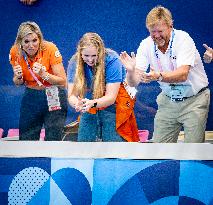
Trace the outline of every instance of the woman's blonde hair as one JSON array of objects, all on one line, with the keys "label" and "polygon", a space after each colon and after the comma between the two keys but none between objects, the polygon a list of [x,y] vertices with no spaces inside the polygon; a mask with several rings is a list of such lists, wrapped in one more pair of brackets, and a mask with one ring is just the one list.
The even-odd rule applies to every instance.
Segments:
[{"label": "woman's blonde hair", "polygon": [[166,8],[162,6],[157,6],[153,8],[148,14],[146,18],[146,25],[147,29],[151,28],[158,23],[159,23],[159,20],[163,20],[168,26],[172,26],[173,23],[172,16],[171,12]]},{"label": "woman's blonde hair", "polygon": [[91,33],[91,32],[83,35],[79,42],[77,47],[77,51],[73,58],[75,58],[76,62],[76,70],[75,77],[74,81],[73,94],[78,95],[83,98],[86,92],[87,87],[86,82],[86,80],[84,68],[84,62],[82,58],[82,50],[90,46],[92,46],[96,48],[98,57],[96,64],[95,63],[93,73],[94,75],[92,84],[93,92],[93,98],[99,98],[103,96],[105,91],[105,59],[106,51],[103,40],[101,38],[97,33]]},{"label": "woman's blonde hair", "polygon": [[26,22],[21,23],[18,29],[17,36],[16,35],[15,46],[16,44],[19,50],[19,54],[21,57],[22,53],[22,44],[21,44],[24,37],[29,34],[36,33],[38,37],[40,42],[39,49],[40,50],[42,50],[42,42],[44,41],[42,32],[41,31],[39,27],[35,22],[28,21]]}]

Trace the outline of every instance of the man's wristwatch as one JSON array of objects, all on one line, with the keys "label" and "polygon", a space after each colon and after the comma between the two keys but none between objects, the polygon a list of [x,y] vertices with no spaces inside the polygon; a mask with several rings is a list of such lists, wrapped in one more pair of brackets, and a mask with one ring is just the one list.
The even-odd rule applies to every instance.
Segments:
[{"label": "man's wristwatch", "polygon": [[97,103],[96,100],[91,108],[95,108],[97,105]]},{"label": "man's wristwatch", "polygon": [[161,72],[159,74],[159,78],[158,76],[157,81],[161,81],[160,82],[163,80],[163,76]]}]

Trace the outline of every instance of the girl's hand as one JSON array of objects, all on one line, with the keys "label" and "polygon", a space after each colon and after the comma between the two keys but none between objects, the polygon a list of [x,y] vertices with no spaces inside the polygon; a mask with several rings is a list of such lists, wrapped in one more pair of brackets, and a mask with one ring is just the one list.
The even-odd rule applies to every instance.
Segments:
[{"label": "girl's hand", "polygon": [[82,98],[78,97],[77,99],[77,103],[75,103],[74,108],[76,112],[82,112],[83,108],[83,105]]},{"label": "girl's hand", "polygon": [[83,113],[88,112],[90,108],[92,108],[94,104],[94,100],[90,100],[86,98],[83,98],[85,99],[81,99],[83,100],[81,101],[83,105],[82,107],[82,111]]}]

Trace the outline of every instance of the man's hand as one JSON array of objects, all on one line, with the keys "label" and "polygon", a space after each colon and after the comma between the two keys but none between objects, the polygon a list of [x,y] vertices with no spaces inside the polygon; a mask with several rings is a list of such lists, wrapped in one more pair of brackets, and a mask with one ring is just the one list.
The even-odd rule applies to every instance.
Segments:
[{"label": "man's hand", "polygon": [[133,72],[135,71],[136,61],[134,52],[131,52],[131,56],[129,56],[126,52],[126,51],[122,52],[121,51],[120,58],[120,59],[122,63],[125,67],[128,72]]},{"label": "man's hand", "polygon": [[152,81],[157,81],[160,75],[160,73],[155,71],[154,68],[150,68],[150,72],[148,73],[144,73],[146,72],[141,73],[141,82],[148,83],[150,83]]},{"label": "man's hand", "polygon": [[202,45],[206,48],[206,52],[204,54],[203,58],[205,63],[210,63],[212,61],[213,57],[213,49],[209,47],[205,44]]}]

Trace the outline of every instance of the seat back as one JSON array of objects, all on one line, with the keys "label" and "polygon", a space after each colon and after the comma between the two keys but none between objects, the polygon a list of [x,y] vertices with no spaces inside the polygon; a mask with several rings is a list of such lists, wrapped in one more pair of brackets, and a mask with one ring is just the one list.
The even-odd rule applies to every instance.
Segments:
[{"label": "seat back", "polygon": [[42,128],[40,134],[40,141],[44,141],[45,139],[45,130],[46,129]]},{"label": "seat back", "polygon": [[138,130],[138,133],[140,142],[147,142],[149,134],[149,131],[147,130]]},{"label": "seat back", "polygon": [[7,137],[15,137],[19,136],[19,129],[9,129],[8,132]]},{"label": "seat back", "polygon": [[[8,131],[7,138],[5,138],[5,140],[9,139],[14,140],[18,140],[19,138],[19,129],[9,129]],[[45,129],[43,129],[45,128],[41,129],[40,136],[40,141],[44,141],[45,137]],[[0,134],[1,136],[1,132],[0,130]]]},{"label": "seat back", "polygon": [[4,131],[1,127],[0,129],[0,138],[4,137],[3,136]]}]

